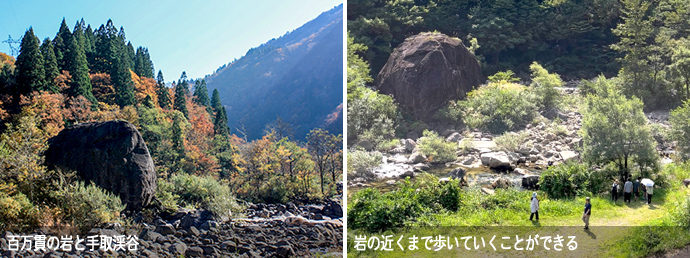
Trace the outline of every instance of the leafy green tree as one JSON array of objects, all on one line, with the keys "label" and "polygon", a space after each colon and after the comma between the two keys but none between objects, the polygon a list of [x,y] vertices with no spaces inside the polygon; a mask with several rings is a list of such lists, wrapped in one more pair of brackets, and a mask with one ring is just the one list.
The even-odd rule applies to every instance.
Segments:
[{"label": "leafy green tree", "polygon": [[684,44],[680,44],[675,48],[673,50],[671,57],[671,64],[669,68],[674,74],[678,75],[682,79],[677,83],[681,86],[677,88],[681,91],[685,87],[685,97],[690,99],[690,46],[689,48],[690,41],[685,41]]},{"label": "leafy green tree", "polygon": [[171,105],[171,100],[169,92],[165,84],[164,78],[161,70],[159,70],[157,77],[157,85],[158,87],[157,92],[158,96],[159,106],[164,109],[169,109]]},{"label": "leafy green tree", "polygon": [[648,12],[651,6],[650,1],[640,0],[624,0],[620,2],[624,5],[623,11],[622,21],[612,32],[619,37],[620,41],[612,45],[611,48],[625,55],[621,60],[622,67],[620,75],[627,80],[630,86],[625,89],[628,96],[637,96],[647,103],[646,99],[650,98],[649,86],[651,83],[647,81],[649,79],[650,67],[649,61],[647,58],[650,54],[649,42],[654,32],[653,22],[648,16]]},{"label": "leafy green tree", "polygon": [[189,92],[187,79],[186,72],[183,72],[175,88],[175,92],[174,109],[179,111],[187,118],[189,117],[188,110],[186,104],[186,96]]},{"label": "leafy green tree", "polygon": [[325,193],[324,190],[324,175],[327,171],[327,167],[329,159],[331,154],[328,149],[329,140],[329,136],[328,131],[323,129],[317,128],[310,131],[307,137],[307,147],[309,152],[312,156],[315,164],[320,176],[321,194]]},{"label": "leafy green tree", "polygon": [[532,82],[531,86],[539,102],[539,106],[544,110],[546,110],[557,107],[561,98],[561,94],[556,87],[563,87],[563,82],[558,74],[550,73],[535,61],[530,66]]},{"label": "leafy green tree", "polygon": [[622,176],[629,175],[630,171],[629,165],[634,161],[644,161],[644,166],[655,166],[658,159],[655,149],[656,143],[652,136],[645,116],[643,112],[643,104],[637,97],[627,98],[617,89],[609,87],[604,83],[595,94],[588,94],[584,107],[582,123],[580,134],[583,140],[582,158],[592,164],[604,165],[611,162],[615,163],[618,167]]},{"label": "leafy green tree", "polygon": [[212,114],[212,110],[210,104],[208,95],[208,91],[206,85],[205,79],[201,79],[203,80],[197,80],[195,81],[193,97],[193,101],[199,105],[202,106],[206,107],[207,111],[211,114]]},{"label": "leafy green tree", "polygon": [[59,75],[59,73],[56,56],[55,56],[52,43],[49,38],[45,38],[44,41],[40,47],[41,55],[43,56],[45,65],[44,64],[45,71],[46,89],[54,93],[58,92],[57,86],[55,82],[55,78]]},{"label": "leafy green tree", "polygon": [[690,100],[686,100],[681,107],[671,111],[671,115],[669,118],[671,125],[670,135],[673,140],[677,141],[677,148],[682,158],[687,159],[690,155]]},{"label": "leafy green tree", "polygon": [[20,53],[15,64],[16,66],[16,78],[15,101],[18,101],[19,95],[26,95],[33,91],[45,90],[46,83],[45,78],[44,61],[39,49],[40,40],[34,35],[33,29],[30,27],[25,33],[20,46]]},{"label": "leafy green tree", "polygon": [[348,102],[350,102],[361,97],[363,88],[369,83],[373,81],[369,73],[370,71],[368,63],[361,58],[357,53],[363,53],[367,51],[367,47],[362,44],[354,43],[354,39],[348,31],[347,44],[347,88]]},{"label": "leafy green tree", "polygon": [[88,65],[83,47],[81,46],[79,42],[83,42],[83,34],[75,33],[73,38],[69,43],[69,49],[66,61],[70,68],[70,74],[72,79],[69,91],[69,95],[73,97],[83,96],[94,104],[93,108],[98,103],[92,93],[92,87],[90,78]]},{"label": "leafy green tree", "polygon": [[388,95],[380,94],[368,88],[363,88],[361,97],[354,100],[348,105],[348,121],[347,125],[348,129],[348,142],[354,142],[361,140],[367,140],[376,145],[381,142],[393,138],[395,131],[395,123],[398,114],[397,107],[392,97]]},{"label": "leafy green tree", "polygon": [[214,89],[212,94],[211,105],[211,106],[215,112],[219,111],[222,106],[218,90],[216,89]]}]

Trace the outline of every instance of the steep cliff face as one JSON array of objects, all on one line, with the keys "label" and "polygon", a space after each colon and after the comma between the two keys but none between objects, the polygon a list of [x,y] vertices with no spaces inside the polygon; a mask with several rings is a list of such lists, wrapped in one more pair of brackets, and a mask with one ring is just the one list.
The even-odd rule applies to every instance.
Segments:
[{"label": "steep cliff face", "polygon": [[422,33],[408,38],[394,50],[383,68],[378,75],[376,82],[379,92],[392,95],[402,108],[414,114],[415,118],[424,121],[428,121],[432,118],[436,111],[446,105],[449,100],[462,99],[469,92],[481,84],[485,78],[481,73],[480,66],[474,55],[469,52],[459,39],[450,37],[439,33]]}]

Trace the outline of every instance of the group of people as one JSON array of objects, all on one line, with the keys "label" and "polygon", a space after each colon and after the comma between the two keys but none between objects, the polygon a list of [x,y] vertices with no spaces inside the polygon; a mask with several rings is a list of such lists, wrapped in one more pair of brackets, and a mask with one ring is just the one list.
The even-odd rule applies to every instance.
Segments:
[{"label": "group of people", "polygon": [[[647,201],[647,205],[651,205],[651,199],[653,195],[653,187],[648,187],[641,183],[642,178],[638,177],[636,181],[631,181],[631,177],[628,177],[622,188],[624,202],[630,203],[633,196],[636,202],[640,196],[640,191],[643,191],[642,199]],[[531,222],[536,217],[537,222],[539,219],[539,200],[536,192],[533,192],[530,205],[531,214],[529,218]],[[590,202],[590,197],[586,197],[584,211],[582,216],[582,220],[585,224],[584,229],[588,229],[592,206]],[[618,180],[614,180],[611,192],[611,200],[615,202],[618,199],[620,188]]]},{"label": "group of people", "polygon": [[[539,216],[538,212],[539,208],[539,200],[536,192],[533,192],[533,194],[531,200],[531,204],[530,206],[531,210],[530,221],[532,221],[535,216],[537,221],[539,220]],[[584,210],[583,214],[582,219],[585,224],[585,225],[584,229],[587,230],[589,225],[589,220],[591,213],[591,209],[592,207],[590,201],[590,197],[586,197]]]},{"label": "group of people", "polygon": [[643,191],[642,199],[647,201],[647,205],[651,205],[651,200],[653,193],[653,187],[648,187],[640,182],[642,178],[638,177],[636,181],[631,181],[631,177],[628,177],[621,190],[621,188],[617,179],[613,181],[611,192],[611,200],[615,202],[618,201],[619,193],[622,189],[624,200],[624,202],[630,203],[633,195],[636,202],[640,197],[640,191]]}]

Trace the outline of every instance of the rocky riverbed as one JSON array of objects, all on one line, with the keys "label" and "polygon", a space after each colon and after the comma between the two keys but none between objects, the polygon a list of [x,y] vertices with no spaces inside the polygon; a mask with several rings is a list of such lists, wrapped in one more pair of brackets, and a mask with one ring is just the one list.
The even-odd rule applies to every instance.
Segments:
[{"label": "rocky riverbed", "polygon": [[[397,181],[409,177],[413,178],[420,173],[431,173],[443,179],[457,177],[451,173],[458,168],[464,170],[463,178],[468,184],[491,188],[510,186],[520,186],[524,188],[534,188],[541,172],[549,166],[580,158],[579,150],[582,146],[582,139],[578,133],[581,127],[582,115],[575,109],[564,111],[554,109],[542,113],[543,118],[541,122],[527,125],[524,129],[511,133],[511,137],[517,137],[522,139],[517,148],[509,150],[497,143],[496,139],[499,135],[476,131],[436,128],[446,141],[458,144],[457,156],[455,161],[442,164],[432,164],[417,148],[419,138],[399,139],[400,144],[382,155],[382,163],[373,170],[373,174],[366,177],[348,178],[349,187],[356,189],[373,186],[377,187],[394,185]],[[664,138],[663,133],[669,126],[668,111],[655,111],[646,113],[651,126],[657,128],[652,130],[657,142],[657,150],[663,157],[662,163],[669,162],[668,156],[673,153],[673,143]],[[574,88],[562,88],[563,94],[578,94]],[[358,143],[358,146],[367,148],[368,143]]]},{"label": "rocky riverbed", "polygon": [[[308,205],[298,206],[293,204],[281,205],[251,204],[246,211],[246,218],[236,219],[226,222],[215,221],[209,211],[181,209],[175,213],[158,219],[152,224],[142,223],[134,227],[125,228],[119,224],[111,224],[105,227],[92,229],[87,235],[106,235],[110,236],[133,235],[138,237],[138,251],[104,251],[97,249],[92,251],[88,248],[83,251],[74,250],[67,252],[50,251],[46,252],[22,251],[8,251],[8,238],[15,234],[11,232],[3,232],[1,243],[4,257],[181,257],[303,257],[307,256],[332,257],[342,257],[343,233],[343,208],[338,202],[329,201],[322,205]],[[20,234],[26,236],[34,236],[38,234],[51,235],[40,232],[32,234]]]}]

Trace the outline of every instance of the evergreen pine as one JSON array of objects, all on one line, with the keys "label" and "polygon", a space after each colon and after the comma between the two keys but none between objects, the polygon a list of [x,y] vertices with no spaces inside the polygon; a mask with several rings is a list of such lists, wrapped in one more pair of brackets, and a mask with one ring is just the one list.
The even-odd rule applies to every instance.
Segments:
[{"label": "evergreen pine", "polygon": [[52,43],[49,38],[45,38],[43,43],[40,47],[41,54],[44,60],[45,77],[46,85],[45,89],[52,92],[57,93],[58,91],[57,85],[55,83],[55,79],[59,74],[56,56],[55,56]]},{"label": "evergreen pine", "polygon": [[69,47],[67,52],[68,54],[65,61],[69,64],[70,69],[69,71],[72,79],[69,91],[69,95],[73,97],[83,96],[93,103],[94,105],[98,103],[93,95],[91,81],[89,75],[88,63],[86,57],[83,47],[78,43],[83,41],[83,34],[76,33],[74,38],[70,42]]},{"label": "evergreen pine", "polygon": [[183,72],[181,77],[178,83],[175,87],[174,109],[180,111],[188,120],[189,116],[188,111],[186,105],[186,100],[185,98],[187,94],[188,90],[188,84],[186,74],[186,72]]},{"label": "evergreen pine", "polygon": [[214,124],[214,135],[229,135],[229,131],[227,114],[225,109],[226,108],[222,107],[216,112],[216,116]]},{"label": "evergreen pine", "polygon": [[20,48],[20,53],[15,64],[16,64],[16,84],[14,92],[16,102],[18,103],[19,99],[19,95],[26,95],[33,91],[44,90],[46,83],[45,78],[44,61],[39,49],[39,39],[35,36],[32,28],[30,27],[25,33],[22,40]]},{"label": "evergreen pine", "polygon": [[199,105],[202,106],[206,107],[207,111],[211,114],[212,114],[212,110],[209,102],[208,91],[206,85],[205,79],[201,79],[203,80],[198,80],[195,82],[194,91],[194,95],[193,101]]},{"label": "evergreen pine", "polygon": [[69,70],[65,65],[65,61],[67,58],[67,54],[69,47],[68,48],[72,35],[69,29],[64,18],[63,19],[60,28],[54,40],[53,39],[54,45],[54,49],[58,65],[58,70]]},{"label": "evergreen pine", "polygon": [[215,88],[212,94],[211,105],[211,106],[215,112],[219,111],[222,106],[218,90],[216,89]]},{"label": "evergreen pine", "polygon": [[170,108],[171,102],[170,96],[167,88],[165,84],[163,76],[162,71],[159,70],[157,77],[158,88],[157,90],[159,105],[161,108],[166,109],[166,110]]},{"label": "evergreen pine", "polygon": [[135,98],[133,80],[132,82],[130,70],[127,66],[125,59],[127,58],[125,53],[123,51],[119,51],[120,53],[120,57],[114,60],[116,62],[112,64],[111,75],[111,80],[113,84],[115,91],[115,100],[118,105],[122,107],[132,105],[136,102]]}]

